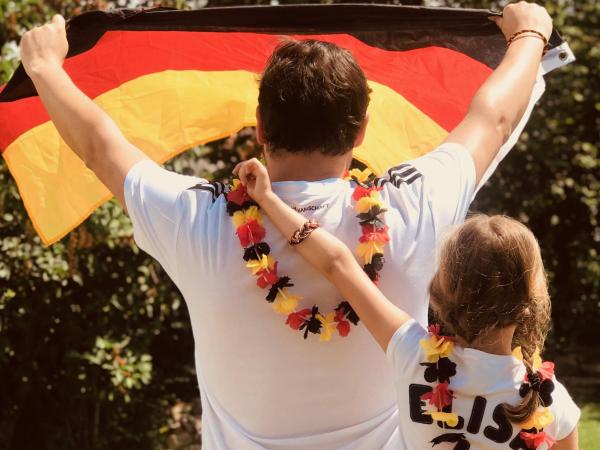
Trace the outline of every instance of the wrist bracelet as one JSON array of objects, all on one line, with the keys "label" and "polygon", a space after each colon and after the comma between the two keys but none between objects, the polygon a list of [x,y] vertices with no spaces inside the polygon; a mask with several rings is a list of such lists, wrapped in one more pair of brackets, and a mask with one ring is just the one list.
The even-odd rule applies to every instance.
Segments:
[{"label": "wrist bracelet", "polygon": [[[507,48],[516,40],[526,37],[533,37],[541,39],[543,41],[544,47],[543,54],[545,54],[549,48],[548,39],[540,32],[536,30],[526,29],[515,32],[507,41]],[[522,36],[527,33],[530,34],[527,36]]]},{"label": "wrist bracelet", "polygon": [[297,245],[304,241],[313,231],[319,227],[319,225],[314,219],[310,219],[310,220],[304,223],[303,226],[295,231],[289,241],[289,245],[293,246]]}]

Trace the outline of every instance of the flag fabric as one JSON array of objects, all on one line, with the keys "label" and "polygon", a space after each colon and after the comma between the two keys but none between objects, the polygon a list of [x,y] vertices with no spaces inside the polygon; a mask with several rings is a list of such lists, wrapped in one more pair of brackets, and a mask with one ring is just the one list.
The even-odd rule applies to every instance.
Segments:
[{"label": "flag fabric", "polygon": [[[491,11],[356,4],[210,8],[188,11],[158,9],[87,12],[68,21],[67,35],[70,47],[64,67],[74,83],[113,118],[126,137],[158,163],[165,161],[191,147],[230,135],[243,127],[255,125],[259,77],[272,50],[286,36],[332,42],[350,50],[366,74],[372,91],[369,109],[370,121],[363,145],[355,150],[355,157],[377,173],[435,148],[465,115],[474,93],[499,63],[506,49],[505,39],[489,17]],[[100,205],[112,197],[107,189],[61,139],[21,66],[0,92],[0,150],[17,184],[34,227],[45,244],[56,242],[90,215]],[[547,72],[574,59],[566,43],[554,32],[540,73]]]}]

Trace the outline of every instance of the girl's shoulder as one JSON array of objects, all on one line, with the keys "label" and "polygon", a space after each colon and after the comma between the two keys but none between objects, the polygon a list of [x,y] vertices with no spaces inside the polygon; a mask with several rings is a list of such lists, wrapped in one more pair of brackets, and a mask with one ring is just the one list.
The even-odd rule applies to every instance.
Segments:
[{"label": "girl's shoulder", "polygon": [[575,402],[563,384],[554,377],[553,380],[554,389],[551,394],[552,396],[552,403],[549,407],[554,419],[546,428],[548,434],[558,441],[563,439],[569,435],[575,428],[580,419],[581,413],[580,409]]}]

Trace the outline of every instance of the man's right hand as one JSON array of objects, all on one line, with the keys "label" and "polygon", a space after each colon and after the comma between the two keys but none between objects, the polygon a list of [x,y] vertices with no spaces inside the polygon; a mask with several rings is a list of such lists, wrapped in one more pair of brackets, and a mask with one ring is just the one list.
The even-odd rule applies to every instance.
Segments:
[{"label": "man's right hand", "polygon": [[68,51],[68,44],[66,36],[65,23],[65,19],[59,15],[55,15],[50,23],[33,29],[25,33],[21,40],[20,47],[22,63],[28,75],[32,76],[33,73],[48,65],[52,65],[61,67]]}]

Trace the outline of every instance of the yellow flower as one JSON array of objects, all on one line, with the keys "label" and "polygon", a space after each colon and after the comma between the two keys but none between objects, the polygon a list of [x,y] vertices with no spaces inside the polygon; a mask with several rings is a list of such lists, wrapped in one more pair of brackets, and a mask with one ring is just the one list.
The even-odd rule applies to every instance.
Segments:
[{"label": "yellow flower", "polygon": [[240,186],[241,182],[239,179],[235,179],[234,178],[233,183],[231,187],[231,190],[235,190]]},{"label": "yellow flower", "polygon": [[450,413],[433,411],[431,412],[424,412],[423,415],[430,415],[434,420],[443,422],[450,427],[457,427],[459,420],[458,415],[454,413]]},{"label": "yellow flower", "polygon": [[275,263],[274,259],[270,256],[263,254],[260,260],[251,260],[247,262],[246,267],[252,270],[252,274],[255,275],[260,271],[268,269],[273,269]]},{"label": "yellow flower", "polygon": [[378,253],[383,254],[384,252],[383,248],[386,243],[379,241],[368,241],[363,243],[359,243],[356,249],[357,256],[362,259],[364,264],[368,264],[372,262],[373,255]]},{"label": "yellow flower", "polygon": [[366,182],[371,175],[373,175],[372,171],[371,170],[367,168],[363,170],[361,170],[356,168],[354,169],[353,169],[348,172],[348,177],[345,179],[351,179],[355,178],[358,181],[362,183]]},{"label": "yellow flower", "polygon": [[[543,361],[541,357],[540,352],[537,347],[532,358],[532,368],[534,372],[538,371],[542,367]],[[521,345],[512,350],[512,355],[521,361],[523,361],[524,357],[522,352]]]},{"label": "yellow flower", "polygon": [[277,295],[272,305],[274,311],[279,314],[284,315],[288,315],[295,311],[299,302],[302,297],[295,295],[291,294],[285,289],[281,289]]},{"label": "yellow flower", "polygon": [[369,196],[365,196],[361,198],[356,202],[355,210],[359,213],[365,213],[369,211],[372,207],[377,206],[383,210],[384,205],[380,198],[379,193],[374,190]]},{"label": "yellow flower", "polygon": [[232,219],[233,224],[236,229],[240,226],[244,224],[253,220],[257,220],[259,224],[263,225],[262,224],[262,217],[260,212],[256,206],[252,206],[244,211],[237,211],[233,214]]},{"label": "yellow flower", "polygon": [[513,349],[512,354],[514,357],[521,361],[523,361],[523,355],[522,351],[521,346],[518,346]]},{"label": "yellow flower", "polygon": [[540,430],[554,421],[554,417],[552,413],[549,408],[542,408],[544,409],[539,409],[525,422],[519,425],[522,429],[526,429],[537,428],[535,429]]},{"label": "yellow flower", "polygon": [[316,317],[321,323],[322,325],[320,336],[320,340],[322,342],[331,340],[334,331],[336,327],[336,324],[334,320],[335,316],[333,312],[324,316],[321,314],[317,314]]},{"label": "yellow flower", "polygon": [[420,345],[423,349],[425,353],[426,357],[429,362],[436,362],[442,357],[448,357],[452,352],[454,343],[450,340],[440,337],[439,338],[434,335],[420,340]]}]

